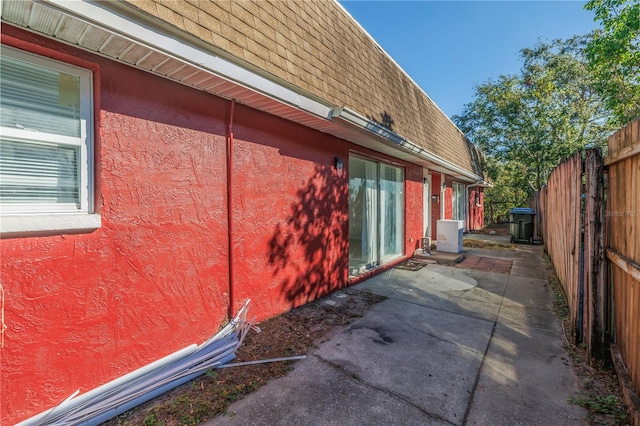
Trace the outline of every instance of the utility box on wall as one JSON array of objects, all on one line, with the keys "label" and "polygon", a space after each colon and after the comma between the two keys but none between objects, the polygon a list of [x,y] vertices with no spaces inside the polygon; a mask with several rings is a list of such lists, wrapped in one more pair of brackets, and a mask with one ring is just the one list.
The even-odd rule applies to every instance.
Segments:
[{"label": "utility box on wall", "polygon": [[455,220],[437,220],[437,250],[441,252],[458,253],[462,251],[464,226],[463,221]]}]

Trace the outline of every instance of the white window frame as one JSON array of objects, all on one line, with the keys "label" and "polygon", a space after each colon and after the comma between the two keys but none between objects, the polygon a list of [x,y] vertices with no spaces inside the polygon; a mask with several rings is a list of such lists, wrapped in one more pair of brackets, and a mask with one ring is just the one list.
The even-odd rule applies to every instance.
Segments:
[{"label": "white window frame", "polygon": [[93,76],[90,70],[2,45],[1,55],[37,65],[78,77],[80,82],[80,137],[70,137],[24,129],[0,127],[2,138],[18,142],[22,141],[79,147],[78,167],[79,171],[79,206],[75,204],[0,203],[0,238],[56,233],[89,231],[99,228],[101,224],[100,215],[93,214],[94,198],[94,162],[93,147],[94,143],[93,112]]}]

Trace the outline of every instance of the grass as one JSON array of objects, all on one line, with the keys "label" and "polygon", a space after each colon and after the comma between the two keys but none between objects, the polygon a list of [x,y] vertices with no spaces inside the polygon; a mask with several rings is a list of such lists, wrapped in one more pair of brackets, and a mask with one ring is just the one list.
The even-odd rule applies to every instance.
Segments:
[{"label": "grass", "polygon": [[587,409],[589,413],[589,419],[592,424],[603,424],[602,420],[597,417],[609,419],[605,424],[616,425],[626,425],[629,418],[626,413],[622,400],[617,396],[612,394],[606,395],[599,395],[593,392],[587,392],[582,390],[577,398],[570,398],[570,402],[581,406]]},{"label": "grass", "polygon": [[471,238],[465,238],[462,245],[466,248],[477,248],[495,250],[514,250],[516,249],[515,245],[511,244],[497,242],[493,242],[487,241]]},{"label": "grass", "polygon": [[255,366],[232,368],[221,370],[210,370],[206,374],[135,410],[110,421],[110,424],[128,425],[143,424],[147,426],[196,425],[218,414],[224,413],[228,405],[265,384],[271,378],[280,377],[292,369],[291,362],[285,362],[280,364],[265,367]]}]

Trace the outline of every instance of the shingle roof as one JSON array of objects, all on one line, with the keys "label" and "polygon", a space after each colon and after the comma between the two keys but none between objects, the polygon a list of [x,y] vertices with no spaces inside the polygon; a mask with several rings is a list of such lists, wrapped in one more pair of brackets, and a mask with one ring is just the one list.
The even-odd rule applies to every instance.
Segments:
[{"label": "shingle roof", "polygon": [[123,0],[128,4],[228,53],[232,57],[256,67],[323,100],[338,106],[346,106],[375,121],[382,122],[385,116],[393,121],[392,130],[419,146],[469,171],[478,172],[472,148],[463,134],[435,104],[336,1],[269,1]]}]

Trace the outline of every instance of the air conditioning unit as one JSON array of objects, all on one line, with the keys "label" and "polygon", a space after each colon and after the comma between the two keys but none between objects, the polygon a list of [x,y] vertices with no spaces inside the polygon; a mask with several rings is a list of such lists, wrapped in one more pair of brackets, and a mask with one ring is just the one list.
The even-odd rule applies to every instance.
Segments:
[{"label": "air conditioning unit", "polygon": [[437,251],[441,252],[458,253],[462,251],[463,241],[464,222],[457,220],[437,220]]}]

